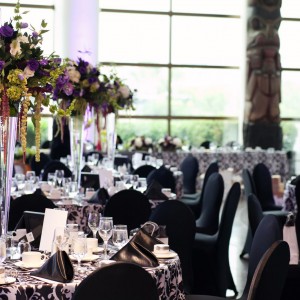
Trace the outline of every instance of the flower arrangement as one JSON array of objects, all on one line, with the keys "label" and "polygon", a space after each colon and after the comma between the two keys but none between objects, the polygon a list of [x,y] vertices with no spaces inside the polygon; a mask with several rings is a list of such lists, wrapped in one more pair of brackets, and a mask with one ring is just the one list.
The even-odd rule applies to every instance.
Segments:
[{"label": "flower arrangement", "polygon": [[158,142],[159,147],[164,151],[174,151],[177,149],[181,149],[182,147],[182,142],[180,138],[176,137],[172,137],[167,135],[163,138],[161,138]]},{"label": "flower arrangement", "polygon": [[20,13],[20,5],[18,1],[15,7],[15,14],[12,20],[3,24],[0,28],[0,95],[1,99],[0,106],[0,113],[3,123],[9,116],[15,116],[19,118],[20,139],[24,155],[26,151],[26,141],[27,115],[30,109],[34,114],[34,122],[36,134],[36,160],[39,161],[40,155],[39,149],[40,145],[40,121],[43,108],[49,106],[49,100],[53,86],[62,69],[60,65],[60,59],[53,55],[45,57],[41,48],[44,33],[48,31],[46,29],[47,23],[43,20],[41,23],[41,29],[38,31],[27,23],[22,21],[22,15],[28,12]]},{"label": "flower arrangement", "polygon": [[130,148],[131,150],[148,151],[148,150],[153,148],[153,144],[152,139],[148,137],[141,136],[139,137],[135,137],[135,138],[131,140],[130,144]]}]

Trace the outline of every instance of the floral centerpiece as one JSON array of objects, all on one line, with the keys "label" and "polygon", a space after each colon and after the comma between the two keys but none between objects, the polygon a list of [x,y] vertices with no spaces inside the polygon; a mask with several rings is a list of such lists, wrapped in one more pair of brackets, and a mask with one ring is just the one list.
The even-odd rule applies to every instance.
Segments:
[{"label": "floral centerpiece", "polygon": [[151,138],[149,137],[142,136],[138,137],[135,137],[135,138],[131,140],[130,145],[130,150],[147,151],[148,151],[153,148],[153,142]]},{"label": "floral centerpiece", "polygon": [[163,138],[161,138],[158,142],[158,144],[161,150],[164,151],[174,151],[182,148],[182,142],[180,138],[176,137],[172,137],[167,135]]},{"label": "floral centerpiece", "polygon": [[36,160],[39,161],[40,133],[40,125],[41,113],[44,106],[48,106],[53,84],[61,70],[59,66],[60,61],[53,55],[45,57],[41,48],[44,33],[48,31],[46,29],[47,23],[43,20],[41,23],[41,29],[37,30],[27,23],[22,21],[22,15],[28,12],[20,13],[20,5],[17,1],[14,18],[0,27],[0,95],[1,99],[0,106],[0,112],[2,123],[4,123],[8,117],[19,117],[20,140],[24,154],[26,150],[27,115],[30,109],[33,111],[36,136]]}]

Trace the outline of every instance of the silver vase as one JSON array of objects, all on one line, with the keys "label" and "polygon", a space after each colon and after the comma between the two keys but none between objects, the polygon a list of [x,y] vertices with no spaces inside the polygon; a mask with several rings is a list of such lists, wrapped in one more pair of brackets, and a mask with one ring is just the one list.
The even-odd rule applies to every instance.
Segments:
[{"label": "silver vase", "polygon": [[11,190],[13,170],[14,158],[15,145],[17,137],[17,129],[18,117],[8,117],[6,118],[0,117],[0,188],[2,201],[1,206],[1,233],[2,235],[7,233],[8,229],[9,214],[10,204]]},{"label": "silver vase", "polygon": [[78,188],[80,188],[81,171],[81,167],[83,152],[83,124],[84,126],[83,116],[72,116],[69,121],[70,137],[70,143],[71,157],[73,170],[73,178],[78,184]]}]

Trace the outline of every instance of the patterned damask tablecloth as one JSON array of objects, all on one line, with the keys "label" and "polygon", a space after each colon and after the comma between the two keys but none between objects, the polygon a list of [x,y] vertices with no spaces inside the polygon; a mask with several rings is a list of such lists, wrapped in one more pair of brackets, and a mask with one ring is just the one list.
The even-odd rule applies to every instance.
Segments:
[{"label": "patterned damask tablecloth", "polygon": [[[0,285],[0,300],[70,300],[77,286],[81,280],[97,268],[97,262],[93,263],[81,263],[87,269],[86,274],[81,276],[82,277],[75,276],[74,281],[71,283],[64,284],[60,283],[46,283],[32,277],[27,272],[19,270],[19,278],[22,282],[17,282],[10,285]],[[155,279],[161,300],[184,300],[185,298],[183,291],[182,272],[179,257],[174,257],[176,258],[162,261],[160,266],[154,269],[147,269],[151,276]],[[6,267],[11,269],[11,264]]]},{"label": "patterned damask tablecloth", "polygon": [[211,162],[218,161],[220,170],[224,170],[232,167],[235,173],[240,174],[244,168],[248,168],[252,173],[254,166],[258,163],[264,163],[269,169],[272,175],[277,174],[281,175],[282,179],[285,180],[289,177],[289,167],[286,152],[284,151],[253,150],[251,151],[208,151],[186,152],[181,151],[175,152],[164,152],[155,154],[157,158],[162,158],[164,163],[178,167],[186,156],[190,153],[194,155],[199,161],[200,174],[205,172]]}]

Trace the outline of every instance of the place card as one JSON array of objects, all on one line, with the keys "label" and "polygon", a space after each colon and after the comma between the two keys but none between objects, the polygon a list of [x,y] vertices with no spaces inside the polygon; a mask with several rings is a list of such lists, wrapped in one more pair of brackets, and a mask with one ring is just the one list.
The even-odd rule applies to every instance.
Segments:
[{"label": "place card", "polygon": [[100,188],[105,188],[107,189],[113,186],[114,186],[114,184],[113,171],[102,168],[102,169],[99,170]]},{"label": "place card", "polygon": [[44,218],[41,237],[40,245],[39,250],[44,251],[50,252],[52,251],[52,247],[54,232],[56,227],[62,227],[66,226],[68,213],[67,211],[59,210],[52,209],[46,208]]}]

